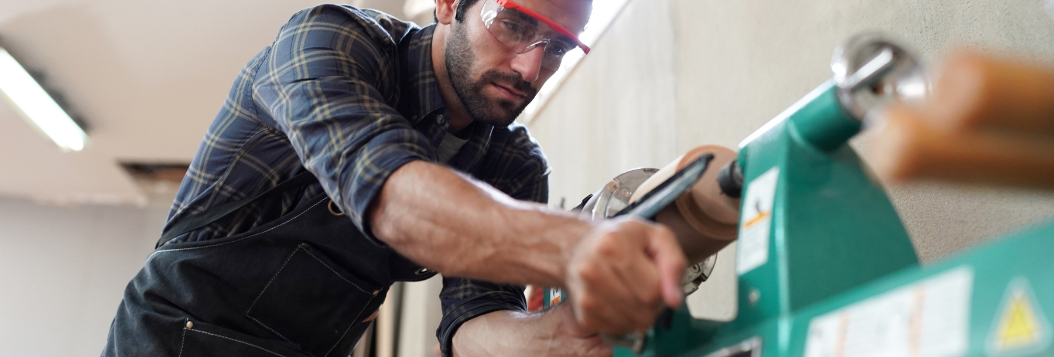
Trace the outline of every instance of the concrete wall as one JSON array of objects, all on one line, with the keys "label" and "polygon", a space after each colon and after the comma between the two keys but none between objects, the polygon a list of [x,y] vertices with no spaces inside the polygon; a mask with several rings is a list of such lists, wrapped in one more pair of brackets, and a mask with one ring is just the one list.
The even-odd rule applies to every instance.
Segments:
[{"label": "concrete wall", "polygon": [[[721,1],[703,0],[633,0],[547,104],[528,125],[550,157],[553,166],[551,203],[558,204],[564,197],[570,207],[621,171],[640,166],[660,167],[688,149],[703,144],[719,144],[734,148],[742,139],[832,75],[828,66],[833,49],[853,34],[866,30],[879,30],[899,36],[930,62],[958,47],[978,48],[1054,64],[1054,9],[1054,1],[1032,0],[976,1],[861,0]],[[923,261],[932,261],[1001,233],[1054,216],[1054,194],[930,183],[888,187]],[[866,159],[868,137],[864,135],[853,143]]]},{"label": "concrete wall", "polygon": [[582,60],[554,95],[527,126],[543,146],[552,166],[550,203],[556,205],[564,198],[569,209],[619,173],[635,167],[660,167],[678,155],[677,112],[677,58],[675,29],[670,23],[672,1],[632,0],[593,47],[593,51]]},{"label": "concrete wall", "polygon": [[84,206],[76,208],[41,206],[28,201],[0,198],[0,283],[0,345],[3,349],[0,355],[29,357],[44,356],[97,356],[102,351],[111,321],[117,309],[125,286],[140,268],[157,239],[167,213],[166,207],[141,209],[103,206]]}]

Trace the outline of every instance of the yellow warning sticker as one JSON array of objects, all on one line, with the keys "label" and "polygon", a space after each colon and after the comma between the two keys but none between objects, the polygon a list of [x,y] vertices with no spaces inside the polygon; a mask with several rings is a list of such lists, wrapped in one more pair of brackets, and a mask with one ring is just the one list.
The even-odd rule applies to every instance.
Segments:
[{"label": "yellow warning sticker", "polygon": [[1009,284],[1006,292],[993,324],[992,331],[988,340],[988,351],[990,355],[1014,355],[1041,352],[1051,344],[1051,327],[1035,297],[1028,280],[1024,278],[1017,278]]}]

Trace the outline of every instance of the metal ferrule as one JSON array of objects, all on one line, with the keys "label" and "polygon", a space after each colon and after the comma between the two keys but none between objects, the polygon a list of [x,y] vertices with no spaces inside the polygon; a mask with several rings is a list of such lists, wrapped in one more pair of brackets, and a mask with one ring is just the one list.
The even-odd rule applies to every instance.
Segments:
[{"label": "metal ferrule", "polygon": [[858,120],[863,120],[873,109],[883,107],[895,101],[913,102],[923,98],[929,93],[929,83],[920,62],[916,56],[903,45],[884,34],[872,32],[856,35],[834,51],[831,65],[839,102],[848,113]]}]

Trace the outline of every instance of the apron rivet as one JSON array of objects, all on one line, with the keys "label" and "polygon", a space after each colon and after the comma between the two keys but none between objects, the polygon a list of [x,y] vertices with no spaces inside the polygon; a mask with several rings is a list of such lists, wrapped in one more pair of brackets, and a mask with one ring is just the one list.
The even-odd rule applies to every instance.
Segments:
[{"label": "apron rivet", "polygon": [[194,325],[193,322],[192,322],[188,320],[185,325],[187,329],[192,329]]},{"label": "apron rivet", "polygon": [[337,207],[336,206],[334,201],[330,200],[328,204],[328,208],[331,214],[335,216],[344,216],[344,213]]},{"label": "apron rivet", "polygon": [[379,290],[374,290],[373,292],[373,296],[374,294],[375,296],[379,294]]},{"label": "apron rivet", "polygon": [[430,273],[432,272],[428,269],[426,268],[422,268],[415,271],[415,274],[420,275],[425,275]]}]

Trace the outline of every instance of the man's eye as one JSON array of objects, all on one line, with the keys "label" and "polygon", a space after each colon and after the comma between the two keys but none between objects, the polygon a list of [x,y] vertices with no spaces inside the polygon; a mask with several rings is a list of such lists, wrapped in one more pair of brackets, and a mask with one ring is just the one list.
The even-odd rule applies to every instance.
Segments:
[{"label": "man's eye", "polygon": [[526,28],[523,24],[516,21],[506,20],[502,22],[503,25],[508,31],[520,34],[524,32]]},{"label": "man's eye", "polygon": [[563,57],[567,53],[571,51],[575,47],[566,44],[558,43],[554,43],[546,47],[550,56],[555,57]]},{"label": "man's eye", "polygon": [[516,34],[516,38],[517,37],[522,40],[527,40],[534,36],[535,31],[535,27],[522,21],[510,20],[502,20],[502,25],[507,32]]}]

